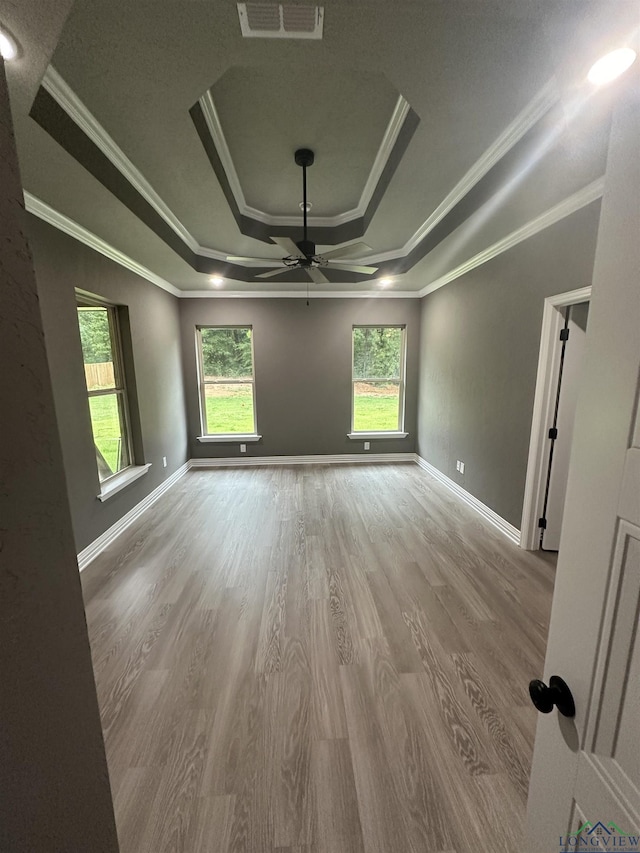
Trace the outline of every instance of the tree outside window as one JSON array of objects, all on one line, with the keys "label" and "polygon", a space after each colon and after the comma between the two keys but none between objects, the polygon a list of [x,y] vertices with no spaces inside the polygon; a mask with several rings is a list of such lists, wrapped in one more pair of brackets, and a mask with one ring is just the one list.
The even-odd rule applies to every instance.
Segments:
[{"label": "tree outside window", "polygon": [[404,416],[405,330],[402,326],[358,326],[353,328],[352,416],[352,432],[389,432],[402,431]]},{"label": "tree outside window", "polygon": [[203,435],[250,435],[256,433],[255,394],[252,327],[197,327],[197,334],[201,410]]},{"label": "tree outside window", "polygon": [[103,482],[131,465],[132,461],[128,405],[122,365],[122,354],[117,309],[113,306],[83,299],[78,302],[77,309],[89,406],[99,479]]}]

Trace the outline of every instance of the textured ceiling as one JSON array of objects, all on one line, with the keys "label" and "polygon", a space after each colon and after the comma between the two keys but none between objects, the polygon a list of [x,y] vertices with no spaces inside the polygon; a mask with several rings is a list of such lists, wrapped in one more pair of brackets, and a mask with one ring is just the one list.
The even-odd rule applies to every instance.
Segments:
[{"label": "textured ceiling", "polygon": [[251,206],[274,215],[289,215],[298,212],[297,207],[302,198],[302,171],[292,160],[295,147],[308,147],[315,151],[316,161],[308,174],[310,199],[314,216],[333,216],[357,207],[399,94],[382,74],[354,69],[349,73],[309,60],[294,73],[287,67],[275,65],[230,68],[212,87],[211,92],[234,163],[246,202]]},{"label": "textured ceiling", "polygon": [[[319,158],[308,174],[314,215],[332,216],[357,205],[397,100],[402,95],[420,120],[380,195],[363,237],[385,274],[395,274],[395,289],[416,290],[603,175],[609,106],[616,88],[587,98],[582,80],[590,63],[609,48],[636,39],[640,23],[640,3],[520,0],[463,3],[414,0],[325,1],[324,39],[320,41],[241,39],[235,2],[91,0],[75,3],[62,31],[62,5],[25,0],[20,6],[0,0],[0,16],[24,45],[24,56],[8,70],[25,189],[182,290],[209,289],[208,276],[217,266],[229,275],[228,289],[300,289],[296,272],[268,284],[252,279],[258,269],[232,270],[216,259],[231,254],[279,258],[280,250],[242,232],[189,113],[192,107],[210,89],[247,204],[276,215],[299,216],[300,172],[291,159],[295,148],[311,144]],[[58,139],[29,116],[50,53],[52,66],[147,182],[195,245],[215,259],[201,261],[155,214],[147,216],[122,177],[102,163],[87,141],[59,121]],[[476,186],[471,186],[412,255],[406,246],[468,171],[550,80],[557,100]],[[345,275],[325,289],[366,289],[370,284]]]}]

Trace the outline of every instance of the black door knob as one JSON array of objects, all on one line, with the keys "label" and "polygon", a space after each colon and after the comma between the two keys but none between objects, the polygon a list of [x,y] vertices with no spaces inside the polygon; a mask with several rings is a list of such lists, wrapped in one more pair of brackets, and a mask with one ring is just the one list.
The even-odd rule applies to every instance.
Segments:
[{"label": "black door knob", "polygon": [[529,685],[529,694],[536,709],[542,713],[550,713],[555,705],[561,714],[567,717],[575,717],[575,704],[569,687],[561,677],[555,675],[550,677],[548,686],[541,680],[532,680]]}]

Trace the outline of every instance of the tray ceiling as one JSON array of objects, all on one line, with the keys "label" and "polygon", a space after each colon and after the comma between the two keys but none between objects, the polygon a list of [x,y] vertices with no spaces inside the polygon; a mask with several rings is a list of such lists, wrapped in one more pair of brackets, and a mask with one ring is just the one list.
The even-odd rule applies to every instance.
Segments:
[{"label": "tray ceiling", "polygon": [[[49,75],[57,76],[77,108],[75,116],[24,65],[31,55],[25,51],[21,66],[8,67],[24,186],[31,195],[183,291],[207,290],[212,272],[224,274],[228,289],[299,290],[296,273],[284,273],[281,281],[255,282],[260,269],[226,264],[226,254],[279,258],[280,250],[268,244],[269,233],[301,236],[292,225],[259,234],[243,227],[222,176],[215,169],[191,111],[209,92],[245,204],[269,221],[295,222],[300,213],[300,170],[293,162],[293,150],[306,145],[317,152],[308,176],[317,243],[330,246],[361,235],[322,227],[359,207],[400,102],[405,104],[406,133],[384,150],[385,178],[376,185],[368,217],[361,217],[360,232],[371,249],[368,258],[403,291],[416,291],[467,259],[479,244],[489,245],[600,178],[604,170],[608,115],[614,91],[593,96],[583,89],[585,68],[611,45],[637,37],[640,21],[639,2],[602,3],[576,2],[384,2],[324,3],[324,38],[316,41],[242,39],[235,3],[86,1],[74,5],[52,53]],[[45,19],[26,14],[11,27],[24,42],[48,44],[53,38]],[[344,274],[326,289],[364,290],[373,286],[365,276]]]}]

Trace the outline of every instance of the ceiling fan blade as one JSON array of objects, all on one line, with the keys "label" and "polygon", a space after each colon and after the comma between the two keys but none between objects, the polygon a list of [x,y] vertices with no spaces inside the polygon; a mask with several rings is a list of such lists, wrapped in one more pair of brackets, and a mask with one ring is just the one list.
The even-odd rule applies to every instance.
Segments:
[{"label": "ceiling fan blade", "polygon": [[280,268],[272,270],[268,272],[257,275],[256,278],[264,279],[274,277],[283,274],[287,268],[280,266]]},{"label": "ceiling fan blade", "polygon": [[304,257],[302,252],[291,238],[287,237],[271,237],[270,239],[272,240],[286,252],[287,256],[292,255],[295,257]]},{"label": "ceiling fan blade", "polygon": [[357,242],[348,245],[341,248],[322,253],[322,257],[326,259],[337,258],[345,258],[362,256],[372,249],[365,242]]},{"label": "ceiling fan blade", "polygon": [[378,271],[378,267],[365,266],[350,264],[344,264],[338,261],[331,261],[330,265],[332,269],[336,269],[353,272],[356,272],[364,274],[371,274]]},{"label": "ceiling fan blade", "polygon": [[329,283],[329,281],[319,269],[315,267],[305,267],[306,271],[309,276],[314,283],[321,284]]},{"label": "ceiling fan blade", "polygon": [[226,260],[230,262],[244,263],[255,262],[260,262],[261,265],[268,266],[281,266],[283,262],[279,259],[269,258],[260,258],[240,256],[226,256]]}]

